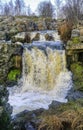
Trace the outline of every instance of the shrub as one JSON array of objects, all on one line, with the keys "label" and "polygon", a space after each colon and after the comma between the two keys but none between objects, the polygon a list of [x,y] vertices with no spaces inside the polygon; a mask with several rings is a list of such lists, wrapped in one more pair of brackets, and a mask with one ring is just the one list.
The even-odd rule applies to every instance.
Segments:
[{"label": "shrub", "polygon": [[65,22],[63,24],[58,27],[58,31],[61,36],[61,39],[65,42],[67,42],[71,37],[72,25],[71,23]]}]

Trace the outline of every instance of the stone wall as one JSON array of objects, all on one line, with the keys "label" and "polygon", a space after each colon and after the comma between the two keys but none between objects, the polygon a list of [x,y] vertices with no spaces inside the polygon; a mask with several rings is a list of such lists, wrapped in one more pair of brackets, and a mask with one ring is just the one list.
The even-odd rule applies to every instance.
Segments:
[{"label": "stone wall", "polygon": [[7,41],[11,39],[12,37],[13,36],[17,34],[17,33],[24,32],[36,31],[39,30],[37,31],[44,30],[55,30],[57,27],[57,23],[55,19],[54,20],[52,19],[44,18],[32,17],[34,18],[30,17],[32,18],[25,16],[0,16],[0,40],[5,40]]},{"label": "stone wall", "polygon": [[[21,68],[22,62],[21,64],[22,60],[22,55],[21,57],[22,53],[22,46],[16,43],[9,43],[1,41],[0,42],[0,84],[6,83],[8,74],[10,70],[16,68],[17,69],[21,69]],[[19,58],[19,62],[18,60]]]}]

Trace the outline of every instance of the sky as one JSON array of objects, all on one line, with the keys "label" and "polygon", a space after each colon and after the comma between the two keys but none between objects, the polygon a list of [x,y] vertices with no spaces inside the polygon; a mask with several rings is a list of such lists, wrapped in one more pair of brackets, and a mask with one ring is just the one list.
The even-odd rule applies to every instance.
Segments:
[{"label": "sky", "polygon": [[[48,0],[24,0],[27,5],[30,5],[32,11],[35,11],[37,8],[38,4],[42,1],[50,1]],[[53,3],[51,4],[54,4],[54,0],[49,0]]]},{"label": "sky", "polygon": [[[42,1],[50,1],[48,0],[24,0],[24,1],[27,6],[30,5],[32,12],[35,12],[39,3]],[[11,0],[2,0],[4,3],[5,1],[8,2]],[[50,0],[53,5],[54,3],[54,1],[56,0]],[[12,0],[12,1],[13,1],[14,0]]]}]

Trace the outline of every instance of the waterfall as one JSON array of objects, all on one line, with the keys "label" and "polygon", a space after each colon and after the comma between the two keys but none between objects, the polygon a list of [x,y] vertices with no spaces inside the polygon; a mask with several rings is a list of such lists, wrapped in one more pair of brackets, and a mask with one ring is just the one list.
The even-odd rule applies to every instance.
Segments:
[{"label": "waterfall", "polygon": [[60,34],[59,36],[57,31],[50,31],[52,30],[48,31],[49,30],[45,31],[38,31],[30,32],[30,37],[32,41],[33,38],[34,40],[38,33],[39,35],[39,41],[43,41],[43,43],[46,39],[46,33],[47,35],[52,37],[54,41],[60,40]]},{"label": "waterfall", "polygon": [[40,41],[45,41],[45,34],[41,33],[40,36]]},{"label": "waterfall", "polygon": [[43,108],[48,109],[49,104],[54,100],[62,102],[67,102],[67,99],[65,99],[67,95],[68,90],[72,87],[72,76],[71,72],[68,71],[66,67],[66,63],[65,50],[64,50],[60,41],[56,42],[47,42],[43,41],[45,42],[35,42],[29,45],[25,45],[24,47],[23,56],[23,78],[22,76],[23,81],[23,85],[19,87],[17,86],[15,86],[9,90],[10,95],[9,96],[9,102],[13,107],[13,114],[19,113],[20,112],[26,109],[29,110],[34,110],[39,108]]}]

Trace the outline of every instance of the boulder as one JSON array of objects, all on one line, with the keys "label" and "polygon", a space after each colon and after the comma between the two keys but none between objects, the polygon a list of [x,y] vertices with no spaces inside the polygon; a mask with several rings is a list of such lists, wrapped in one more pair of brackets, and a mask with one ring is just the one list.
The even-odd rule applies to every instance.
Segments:
[{"label": "boulder", "polygon": [[49,41],[54,41],[54,39],[52,35],[46,34],[45,37],[46,40]]},{"label": "boulder", "polygon": [[79,37],[80,35],[80,31],[77,29],[73,29],[71,34],[71,38],[75,37]]},{"label": "boulder", "polygon": [[36,33],[35,37],[31,40],[33,41],[38,41],[40,38],[40,33]]},{"label": "boulder", "polygon": [[12,42],[17,42],[26,43],[24,42],[30,43],[31,42],[30,33],[26,32],[23,32],[19,33],[16,35],[12,37]]}]

